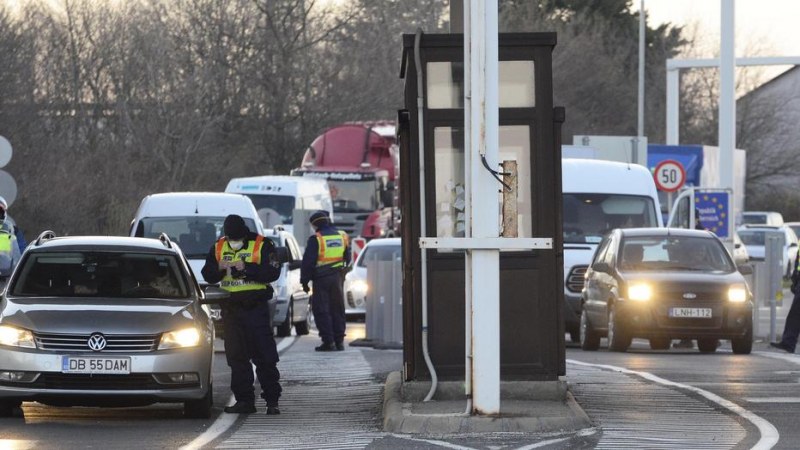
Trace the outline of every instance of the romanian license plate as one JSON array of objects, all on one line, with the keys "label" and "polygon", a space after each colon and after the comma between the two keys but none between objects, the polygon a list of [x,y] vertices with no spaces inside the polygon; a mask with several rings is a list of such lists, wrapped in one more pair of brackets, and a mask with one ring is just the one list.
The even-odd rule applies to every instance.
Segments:
[{"label": "romanian license plate", "polygon": [[130,358],[109,358],[64,356],[62,359],[62,373],[89,374],[129,374],[131,369],[131,363]]},{"label": "romanian license plate", "polygon": [[712,308],[670,308],[669,313],[669,317],[682,318],[712,318]]}]

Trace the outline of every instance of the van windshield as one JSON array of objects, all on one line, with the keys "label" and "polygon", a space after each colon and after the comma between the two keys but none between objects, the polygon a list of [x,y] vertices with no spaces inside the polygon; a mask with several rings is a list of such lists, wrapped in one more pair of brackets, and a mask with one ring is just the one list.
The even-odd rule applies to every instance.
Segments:
[{"label": "van windshield", "polygon": [[563,193],[563,237],[564,243],[599,243],[604,235],[614,228],[658,227],[654,202],[652,198],[644,196],[600,194]]},{"label": "van windshield", "polygon": [[277,225],[289,225],[293,223],[293,213],[295,206],[295,198],[291,196],[279,195],[245,194],[250,198],[256,209],[263,224],[267,228],[271,228]]},{"label": "van windshield", "polygon": [[[177,242],[188,259],[198,259],[205,258],[211,247],[222,234],[225,216],[184,216],[182,217],[149,217],[141,219],[136,231],[135,236],[139,237],[158,238],[161,233],[166,233],[173,242]],[[250,231],[256,232],[255,221],[251,218],[243,218]]]}]

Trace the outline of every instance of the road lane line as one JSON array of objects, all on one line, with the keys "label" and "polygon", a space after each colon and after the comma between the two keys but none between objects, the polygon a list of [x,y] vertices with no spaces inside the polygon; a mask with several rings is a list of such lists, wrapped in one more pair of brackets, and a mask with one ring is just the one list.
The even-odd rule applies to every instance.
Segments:
[{"label": "road lane line", "polygon": [[767,352],[762,351],[752,352],[757,355],[771,358],[783,360],[791,363],[800,365],[800,357],[799,355],[784,353]]},{"label": "road lane line", "polygon": [[409,435],[401,434],[390,434],[390,436],[400,439],[427,443],[433,445],[439,446],[456,450],[476,450],[475,448],[463,446],[442,441],[427,439],[414,438]]},{"label": "road lane line", "polygon": [[761,435],[760,440],[751,448],[754,450],[767,450],[772,448],[778,443],[780,435],[777,429],[769,422],[748,410],[730,401],[708,391],[693,386],[675,382],[662,378],[648,372],[636,371],[621,367],[608,365],[588,363],[580,361],[567,359],[567,363],[585,366],[601,368],[627,374],[638,376],[662,385],[684,389],[696,393],[744,418],[752,423],[757,427]]},{"label": "road lane line", "polygon": [[800,397],[744,397],[745,400],[752,403],[800,403]]},{"label": "road lane line", "polygon": [[[222,412],[211,426],[204,432],[188,444],[180,448],[180,450],[190,450],[199,449],[216,439],[230,428],[240,416],[237,414],[229,414]],[[277,346],[277,350],[279,354],[291,345],[297,336],[291,336],[282,339]],[[232,394],[225,406],[233,405],[235,400]]]}]

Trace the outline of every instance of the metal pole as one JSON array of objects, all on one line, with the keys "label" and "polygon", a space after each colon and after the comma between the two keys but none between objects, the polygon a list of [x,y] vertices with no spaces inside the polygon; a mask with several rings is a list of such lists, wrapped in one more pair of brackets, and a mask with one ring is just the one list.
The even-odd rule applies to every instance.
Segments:
[{"label": "metal pole", "polygon": [[[464,150],[472,153],[471,174],[471,201],[481,206],[479,214],[475,214],[476,209],[472,208],[472,238],[497,238],[499,233],[499,214],[498,183],[482,165],[481,156],[485,157],[489,167],[498,167],[499,122],[498,97],[498,0],[470,0],[471,59],[470,64],[472,97],[471,120],[471,148]],[[473,413],[492,415],[500,414],[500,384],[499,253],[498,249],[472,250],[472,277],[466,281],[472,285],[473,305],[472,321],[473,333]]]},{"label": "metal pole", "polygon": [[666,145],[678,145],[679,141],[679,85],[680,73],[679,69],[668,69],[666,81],[667,85],[666,108]]},{"label": "metal pole", "polygon": [[[471,71],[471,19],[470,2],[463,0],[455,0],[451,3],[461,3],[463,8],[464,55],[464,153],[465,181],[464,185],[465,193],[465,225],[464,238],[472,238],[472,223],[471,219],[472,209],[471,191],[472,187],[471,170],[473,155],[471,151],[471,108],[472,104]],[[469,281],[465,285],[465,381],[464,386],[467,402],[465,413],[471,415],[473,407],[473,386],[472,382],[473,360],[473,337],[472,322],[473,304],[472,287]],[[466,251],[465,256],[465,275],[467,281],[472,279],[472,261],[471,252]]]},{"label": "metal pole", "polygon": [[721,0],[720,69],[719,125],[719,161],[720,187],[733,189],[733,153],[736,143],[735,67],[735,0]]},{"label": "metal pole", "polygon": [[640,4],[639,31],[639,49],[638,72],[638,103],[636,152],[635,154],[634,163],[647,165],[647,161],[638,161],[638,157],[641,143],[644,135],[644,112],[645,78],[645,26],[646,16],[644,4],[644,0],[641,0]]}]

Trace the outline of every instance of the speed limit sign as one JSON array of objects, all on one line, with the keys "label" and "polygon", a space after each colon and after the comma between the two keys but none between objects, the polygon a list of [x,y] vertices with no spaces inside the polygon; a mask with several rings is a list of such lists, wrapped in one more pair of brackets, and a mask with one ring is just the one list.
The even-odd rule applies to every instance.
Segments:
[{"label": "speed limit sign", "polygon": [[657,188],[662,191],[669,192],[674,192],[680,189],[684,184],[686,180],[686,176],[684,168],[680,162],[673,160],[664,160],[657,165],[654,172],[654,177]]}]

